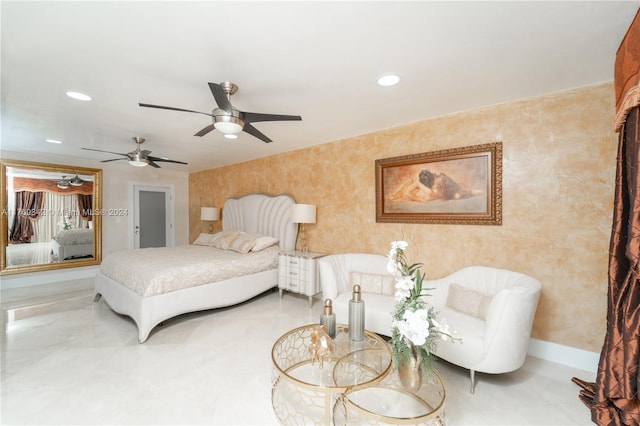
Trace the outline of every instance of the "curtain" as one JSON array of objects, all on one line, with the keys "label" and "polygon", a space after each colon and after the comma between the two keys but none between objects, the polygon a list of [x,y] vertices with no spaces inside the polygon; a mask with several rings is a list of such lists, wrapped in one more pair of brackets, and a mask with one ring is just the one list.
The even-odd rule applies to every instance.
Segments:
[{"label": "curtain", "polygon": [[92,219],[92,195],[88,195],[78,194],[77,196],[78,208],[81,218],[87,221],[87,228],[88,226],[88,222],[91,221]]},{"label": "curtain", "polygon": [[16,193],[16,213],[13,219],[11,231],[9,237],[11,243],[15,244],[30,243],[33,233],[33,227],[31,221],[37,219],[40,215],[42,211],[43,201],[44,197],[42,192],[20,191]]},{"label": "curtain", "polygon": [[77,201],[75,195],[61,195],[56,193],[44,192],[43,213],[39,219],[33,222],[34,232],[34,236],[31,242],[45,242],[49,241],[59,232],[64,229],[65,220],[71,228],[78,228],[82,222],[77,209]]},{"label": "curtain", "polygon": [[629,113],[619,135],[613,222],[609,257],[607,311],[607,329],[602,349],[595,383],[589,383],[577,378],[571,379],[583,388],[580,392],[580,399],[590,408],[592,421],[599,425],[640,425],[640,401],[638,391],[640,387],[640,186],[640,107],[636,106]]}]

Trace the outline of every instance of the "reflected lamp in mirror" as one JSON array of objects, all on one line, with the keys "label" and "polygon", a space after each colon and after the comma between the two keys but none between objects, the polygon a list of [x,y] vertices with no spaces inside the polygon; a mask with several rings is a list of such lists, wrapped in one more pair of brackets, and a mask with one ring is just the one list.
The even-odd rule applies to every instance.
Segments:
[{"label": "reflected lamp in mirror", "polygon": [[[209,222],[216,221],[220,220],[220,209],[216,207],[201,207],[201,221]],[[210,222],[208,232],[211,233],[213,232],[213,225]]]},{"label": "reflected lamp in mirror", "polygon": [[301,247],[301,251],[306,254],[308,251],[305,232],[305,224],[311,224],[316,223],[316,206],[308,204],[295,204],[291,206],[290,213],[290,218],[291,222],[300,224],[300,232],[301,236],[300,241]]}]

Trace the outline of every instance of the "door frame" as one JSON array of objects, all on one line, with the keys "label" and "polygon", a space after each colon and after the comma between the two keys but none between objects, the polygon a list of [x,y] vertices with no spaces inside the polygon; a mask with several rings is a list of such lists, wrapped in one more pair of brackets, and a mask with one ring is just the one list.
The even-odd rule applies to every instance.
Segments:
[{"label": "door frame", "polygon": [[163,192],[169,196],[165,213],[166,217],[167,232],[166,237],[166,247],[171,247],[175,246],[175,185],[171,184],[160,184],[156,185],[143,182],[129,182],[129,221],[128,225],[129,231],[128,245],[129,249],[135,249],[135,219],[137,215],[138,207],[135,202],[135,192],[141,190]]}]

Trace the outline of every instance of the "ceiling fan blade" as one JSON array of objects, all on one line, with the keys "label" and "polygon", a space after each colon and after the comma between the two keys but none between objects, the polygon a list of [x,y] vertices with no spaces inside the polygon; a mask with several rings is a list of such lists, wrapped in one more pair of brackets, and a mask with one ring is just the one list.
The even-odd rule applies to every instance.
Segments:
[{"label": "ceiling fan blade", "polygon": [[124,153],[120,153],[108,151],[94,149],[86,148],[82,148],[80,149],[86,150],[98,152],[110,153],[112,154],[121,155],[127,157],[128,155]]},{"label": "ceiling fan blade", "polygon": [[152,167],[156,167],[154,168],[158,169],[161,167],[148,158],[147,159],[147,164],[148,164]]},{"label": "ceiling fan blade", "polygon": [[139,107],[144,107],[171,110],[184,112],[188,112],[202,114],[209,116],[213,116],[212,115],[208,113],[190,110],[172,107],[156,105],[141,103],[139,103]]},{"label": "ceiling fan blade", "polygon": [[100,162],[109,162],[123,160],[127,160],[128,158],[128,157],[126,158],[119,158],[115,159],[103,160]]},{"label": "ceiling fan blade", "polygon": [[268,114],[258,113],[246,112],[242,112],[245,123],[259,122],[270,121],[301,121],[303,117],[299,116],[290,115]]},{"label": "ceiling fan blade", "polygon": [[142,157],[148,157],[148,155],[152,152],[148,150],[143,150],[139,152]]},{"label": "ceiling fan blade", "polygon": [[272,140],[250,124],[245,122],[244,126],[243,131],[248,133],[253,136],[265,142],[265,143],[269,143],[273,141]]},{"label": "ceiling fan blade", "polygon": [[156,162],[168,162],[172,163],[181,164],[187,165],[188,163],[175,160],[167,159],[169,158],[155,157],[150,156],[146,158],[148,159],[148,160]]},{"label": "ceiling fan blade", "polygon": [[197,136],[201,137],[207,134],[213,130],[214,130],[215,126],[212,124],[211,124],[202,129],[193,136]]},{"label": "ceiling fan blade", "polygon": [[228,98],[224,89],[221,85],[214,83],[208,83],[209,87],[219,108],[230,114],[232,113],[232,106]]}]

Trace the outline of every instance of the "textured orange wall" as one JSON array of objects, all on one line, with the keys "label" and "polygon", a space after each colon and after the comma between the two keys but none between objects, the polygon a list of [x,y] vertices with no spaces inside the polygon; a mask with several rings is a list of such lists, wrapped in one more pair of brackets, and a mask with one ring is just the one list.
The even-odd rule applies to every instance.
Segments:
[{"label": "textured orange wall", "polygon": [[[614,120],[614,95],[612,82],[520,101],[449,115],[383,131],[248,162],[189,174],[190,242],[207,227],[199,221],[200,206],[222,206],[226,198],[257,192],[272,194],[289,193],[299,202],[318,205],[317,224],[306,226],[310,250],[327,253],[368,252],[387,254],[389,241],[402,238],[409,241],[409,260],[423,263],[428,278],[439,278],[468,265],[488,265],[523,272],[541,280],[543,288],[532,337],[596,352],[600,351],[605,329],[608,248],[612,209],[617,138],[612,129]],[[375,159],[485,143],[503,141],[503,226],[490,226],[375,223]]]}]

